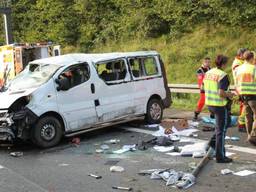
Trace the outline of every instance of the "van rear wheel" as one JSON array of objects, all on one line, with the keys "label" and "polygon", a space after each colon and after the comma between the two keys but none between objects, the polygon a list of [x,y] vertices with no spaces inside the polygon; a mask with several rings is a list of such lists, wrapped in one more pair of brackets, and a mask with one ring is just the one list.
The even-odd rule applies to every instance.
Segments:
[{"label": "van rear wheel", "polygon": [[147,106],[147,111],[145,119],[147,123],[152,124],[157,124],[161,123],[162,118],[163,114],[163,106],[161,100],[157,99],[150,99]]},{"label": "van rear wheel", "polygon": [[33,143],[42,148],[47,148],[52,147],[58,144],[60,141],[63,135],[62,126],[60,122],[57,118],[50,116],[47,116],[40,118],[35,127],[32,127],[32,139]]}]

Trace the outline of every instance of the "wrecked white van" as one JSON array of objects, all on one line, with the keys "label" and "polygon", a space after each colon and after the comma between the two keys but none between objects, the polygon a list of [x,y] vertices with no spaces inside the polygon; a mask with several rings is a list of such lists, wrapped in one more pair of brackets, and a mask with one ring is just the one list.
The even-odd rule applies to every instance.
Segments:
[{"label": "wrecked white van", "polygon": [[112,125],[131,121],[143,117],[149,123],[158,123],[162,120],[163,109],[170,106],[171,101],[170,92],[168,88],[165,72],[164,65],[158,53],[154,51],[146,51],[144,52],[112,53],[96,54],[71,54],[43,59],[33,61],[29,63],[27,67],[6,86],[0,94],[0,140],[11,141],[17,139],[30,140],[38,146],[46,148],[58,144],[63,136],[73,136],[78,134]]}]

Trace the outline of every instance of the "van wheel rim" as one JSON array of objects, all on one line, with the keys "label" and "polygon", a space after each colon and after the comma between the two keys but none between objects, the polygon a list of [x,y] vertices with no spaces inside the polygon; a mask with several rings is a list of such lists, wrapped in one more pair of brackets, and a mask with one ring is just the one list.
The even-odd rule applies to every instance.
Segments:
[{"label": "van wheel rim", "polygon": [[153,103],[151,107],[150,108],[150,114],[153,120],[159,120],[161,116],[162,110],[159,104],[157,103]]},{"label": "van wheel rim", "polygon": [[52,140],[55,136],[55,132],[56,133],[54,125],[50,124],[45,124],[41,130],[41,136],[44,140],[48,141]]}]

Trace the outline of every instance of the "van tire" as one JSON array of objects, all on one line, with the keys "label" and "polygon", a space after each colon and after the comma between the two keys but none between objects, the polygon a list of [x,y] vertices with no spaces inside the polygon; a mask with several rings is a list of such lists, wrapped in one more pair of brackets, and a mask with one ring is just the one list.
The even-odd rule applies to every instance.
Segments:
[{"label": "van tire", "polygon": [[161,100],[153,98],[151,99],[150,99],[147,105],[147,112],[145,118],[146,122],[149,124],[157,124],[161,123],[162,118],[163,114],[163,105],[161,101]]},{"label": "van tire", "polygon": [[40,118],[36,124],[35,127],[32,127],[32,132],[31,139],[32,137],[32,142],[39,147],[43,148],[47,148],[52,147],[58,144],[63,136],[62,125],[58,119],[54,117],[50,116],[46,116],[41,118]]}]

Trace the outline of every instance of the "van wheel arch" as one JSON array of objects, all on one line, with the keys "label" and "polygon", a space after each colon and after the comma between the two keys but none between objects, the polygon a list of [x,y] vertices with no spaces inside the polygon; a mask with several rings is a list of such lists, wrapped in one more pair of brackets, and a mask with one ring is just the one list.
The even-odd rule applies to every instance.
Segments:
[{"label": "van wheel arch", "polygon": [[62,126],[62,130],[64,134],[65,130],[65,126],[64,121],[62,117],[59,113],[52,111],[48,111],[50,112],[47,112],[41,115],[38,119],[38,120],[46,116],[52,116],[58,119],[60,122]]}]

